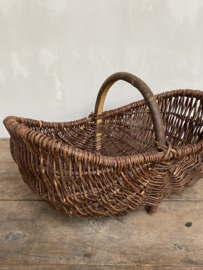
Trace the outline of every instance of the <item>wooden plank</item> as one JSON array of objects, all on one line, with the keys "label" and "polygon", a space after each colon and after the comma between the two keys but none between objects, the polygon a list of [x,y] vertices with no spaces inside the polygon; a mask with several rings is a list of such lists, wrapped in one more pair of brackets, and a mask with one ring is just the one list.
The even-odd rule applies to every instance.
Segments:
[{"label": "wooden plank", "polygon": [[18,269],[25,270],[59,270],[57,269],[64,270],[202,270],[203,268],[203,267],[188,267],[182,266],[184,267],[172,266],[143,266],[135,265],[131,266],[127,265],[100,265],[102,266],[94,265],[45,265],[2,265],[1,267],[0,265],[0,270],[20,270]]},{"label": "wooden plank", "polygon": [[164,201],[157,214],[152,216],[146,214],[144,210],[135,211],[122,218],[102,218],[98,219],[90,218],[68,218],[53,210],[43,201],[26,202],[18,201],[14,202],[6,201],[0,201],[0,261],[2,265],[7,264],[35,264],[39,264],[50,265],[54,264],[85,265],[110,265],[171,266],[183,266],[188,267],[203,266],[203,228],[202,224],[203,216],[203,201]]},{"label": "wooden plank", "polygon": [[[19,172],[18,167],[15,163],[0,163],[0,200],[41,200],[41,198],[40,198],[34,194],[32,192],[24,182]],[[164,200],[203,200],[203,179],[201,179],[191,188],[187,188],[180,192],[172,194]]]},{"label": "wooden plank", "polygon": [[0,163],[3,162],[9,162],[13,163],[14,161],[10,153],[10,139],[8,138],[0,138]]},{"label": "wooden plank", "polygon": [[13,163],[0,163],[0,200],[43,200],[34,194],[33,194],[29,187],[25,184],[20,174],[17,164]]}]

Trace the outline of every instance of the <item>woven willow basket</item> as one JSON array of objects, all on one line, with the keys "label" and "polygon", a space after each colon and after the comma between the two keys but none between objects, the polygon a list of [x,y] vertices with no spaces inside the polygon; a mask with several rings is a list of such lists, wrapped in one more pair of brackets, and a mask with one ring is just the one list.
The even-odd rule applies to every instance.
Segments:
[{"label": "woven willow basket", "polygon": [[[12,116],[5,118],[4,123],[11,137],[10,144],[12,157],[18,165],[24,181],[34,193],[45,200],[51,207],[68,216],[75,216],[94,217],[109,216],[114,217],[123,216],[135,209],[147,206],[149,213],[155,213],[163,198],[174,192],[180,191],[185,187],[191,187],[203,174],[202,151],[203,147],[202,132],[203,92],[191,90],[178,90],[165,93],[154,96],[148,86],[136,76],[126,73],[116,73],[109,77],[104,83],[99,91],[94,112],[89,117],[77,121],[54,123],[34,120]],[[118,80],[123,80],[133,85],[142,93],[144,100],[138,101],[114,110],[103,112],[103,106],[106,95],[110,87]]]}]

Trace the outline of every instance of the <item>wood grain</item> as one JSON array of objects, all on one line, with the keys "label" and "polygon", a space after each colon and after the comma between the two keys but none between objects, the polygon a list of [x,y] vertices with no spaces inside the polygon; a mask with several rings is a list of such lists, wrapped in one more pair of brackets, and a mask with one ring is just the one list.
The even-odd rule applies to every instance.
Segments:
[{"label": "wood grain", "polygon": [[[70,264],[77,265],[81,264],[102,265],[148,265],[157,266],[164,265],[168,266],[172,264],[176,266],[203,266],[203,228],[202,224],[203,216],[203,201],[185,201],[181,202],[171,201],[165,201],[157,214],[153,216],[147,215],[144,210],[135,211],[122,218],[102,218],[98,219],[88,218],[72,218],[64,217],[59,213],[51,209],[46,203],[41,201],[29,202],[28,201],[18,202],[0,201],[0,248],[2,251],[0,254],[0,263],[5,264]],[[185,226],[188,224],[192,225],[189,227]]]},{"label": "wood grain", "polygon": [[41,200],[41,198],[40,198],[34,194],[32,192],[29,188],[24,182],[19,172],[19,170],[17,164],[13,163],[0,163],[0,200],[12,200],[10,201],[17,200]]},{"label": "wood grain", "polygon": [[0,139],[0,163],[3,162],[9,162],[13,163],[14,162],[12,157],[10,153],[10,139],[8,138],[2,138],[4,139]]},{"label": "wood grain", "polygon": [[25,264],[27,265],[0,265],[0,270],[51,270],[59,270],[57,269],[64,270],[202,270],[203,268],[203,267],[189,267],[185,266],[181,267],[177,266],[148,266],[132,265],[134,266],[126,265],[98,265],[48,265],[29,265]]}]

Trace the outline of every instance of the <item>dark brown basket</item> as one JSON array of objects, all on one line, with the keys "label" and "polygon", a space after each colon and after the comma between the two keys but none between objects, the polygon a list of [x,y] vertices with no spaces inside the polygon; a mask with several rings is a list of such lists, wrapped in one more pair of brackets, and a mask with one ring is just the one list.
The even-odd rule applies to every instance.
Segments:
[{"label": "dark brown basket", "polygon": [[[123,216],[135,209],[147,206],[150,213],[155,213],[163,198],[167,196],[172,192],[176,192],[193,185],[203,174],[202,152],[203,146],[202,134],[203,92],[191,90],[178,90],[164,93],[154,96],[148,86],[138,78],[128,73],[116,73],[106,80],[99,91],[94,112],[87,118],[71,122],[52,123],[11,116],[5,118],[4,123],[11,136],[10,144],[12,156],[18,165],[24,181],[33,192],[45,200],[51,207],[68,216],[77,216],[94,217],[109,216],[114,217]],[[118,80],[123,80],[133,85],[141,92],[145,99],[111,111],[102,112],[105,98],[110,87]]]}]

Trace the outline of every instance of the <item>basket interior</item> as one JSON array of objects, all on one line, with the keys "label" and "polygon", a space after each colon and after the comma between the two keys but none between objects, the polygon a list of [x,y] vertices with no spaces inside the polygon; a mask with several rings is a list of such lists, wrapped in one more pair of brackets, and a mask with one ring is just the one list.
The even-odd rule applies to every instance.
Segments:
[{"label": "basket interior", "polygon": [[[100,116],[101,122],[98,126],[93,120],[87,121],[87,119],[62,124],[58,123],[57,128],[41,127],[40,129],[45,135],[63,142],[64,143],[78,148],[84,150],[92,152],[96,152],[96,145],[99,143],[101,147],[100,153],[105,156],[125,156],[148,152],[154,149],[154,142],[155,136],[149,110],[144,100],[121,107],[121,108],[105,112]],[[203,108],[202,95],[198,95],[194,96],[195,91],[187,90],[177,90],[157,95],[157,99],[161,112],[165,128],[166,136],[167,140],[174,146],[182,145],[199,141],[202,133],[202,116]],[[35,129],[39,129],[39,127],[31,127]]]}]

